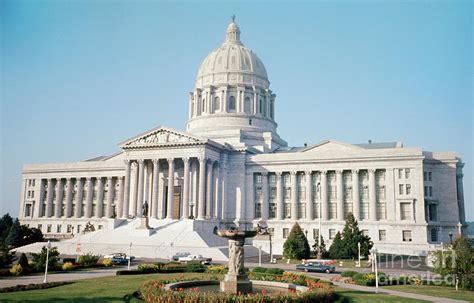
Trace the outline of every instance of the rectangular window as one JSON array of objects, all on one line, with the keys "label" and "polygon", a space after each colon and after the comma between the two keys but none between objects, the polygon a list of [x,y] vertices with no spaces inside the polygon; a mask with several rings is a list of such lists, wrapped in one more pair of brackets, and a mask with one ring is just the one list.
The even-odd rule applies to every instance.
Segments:
[{"label": "rectangular window", "polygon": [[289,229],[287,228],[283,228],[283,238],[287,238],[289,233]]},{"label": "rectangular window", "polygon": [[347,200],[352,200],[352,188],[353,187],[349,186],[345,188],[344,193],[344,198]]},{"label": "rectangular window", "polygon": [[430,230],[431,242],[438,242],[438,232],[437,228],[433,228]]},{"label": "rectangular window", "polygon": [[262,183],[262,175],[261,174],[257,174],[256,177],[256,183]]},{"label": "rectangular window", "polygon": [[269,177],[269,182],[272,183],[276,183],[276,175],[274,174],[270,174]]},{"label": "rectangular window", "polygon": [[100,230],[103,229],[103,225],[98,225],[98,229]]},{"label": "rectangular window", "polygon": [[378,203],[376,204],[377,208],[377,215],[378,219],[383,220],[387,219],[386,218],[386,203]]},{"label": "rectangular window", "polygon": [[37,226],[37,230],[38,229],[42,231],[42,224],[38,224]]},{"label": "rectangular window", "polygon": [[403,169],[398,169],[398,179],[402,179],[403,175]]},{"label": "rectangular window", "polygon": [[385,180],[385,172],[384,170],[380,170],[376,172],[376,177],[377,181],[379,181],[380,182]]},{"label": "rectangular window", "polygon": [[432,186],[429,186],[429,196],[432,197],[433,195],[433,193]]},{"label": "rectangular window", "polygon": [[329,217],[330,221],[332,219],[336,219],[337,217],[337,204],[335,203],[329,203],[328,205]]},{"label": "rectangular window", "polygon": [[271,187],[270,189],[270,193],[269,198],[272,200],[276,199],[277,194],[277,190],[276,187]]},{"label": "rectangular window", "polygon": [[313,239],[318,239],[319,235],[319,229],[313,229]]},{"label": "rectangular window", "polygon": [[432,181],[432,172],[428,172],[428,181]]},{"label": "rectangular window", "polygon": [[32,206],[31,204],[27,204],[26,203],[25,208],[24,216],[27,217],[31,216],[31,210]]},{"label": "rectangular window", "polygon": [[262,204],[260,203],[255,203],[255,218],[261,218],[262,214]]},{"label": "rectangular window", "polygon": [[274,219],[276,216],[276,203],[269,203],[269,219]]},{"label": "rectangular window", "polygon": [[80,233],[81,231],[82,226],[81,225],[77,225],[77,233]]},{"label": "rectangular window", "polygon": [[404,185],[403,184],[399,184],[399,195],[403,195],[404,193]]},{"label": "rectangular window", "polygon": [[412,240],[412,235],[411,230],[403,230],[402,233],[402,238],[403,242],[411,242]]},{"label": "rectangular window", "polygon": [[423,180],[426,181],[428,180],[427,176],[427,172],[425,171],[424,170],[423,176]]},{"label": "rectangular window", "polygon": [[367,229],[363,229],[365,230],[361,230],[362,234],[362,235],[367,236],[369,236],[369,233]]},{"label": "rectangular window", "polygon": [[436,204],[429,204],[429,220],[432,221],[438,221],[438,205]]},{"label": "rectangular window", "polygon": [[291,188],[285,188],[284,200],[288,200],[287,201],[291,200]]},{"label": "rectangular window", "polygon": [[319,210],[320,204],[318,203],[313,203],[313,218],[315,219],[319,219]]},{"label": "rectangular window", "polygon": [[329,229],[329,239],[333,239],[334,238],[336,234],[336,230],[334,229]]},{"label": "rectangular window", "polygon": [[52,227],[52,225],[51,224],[47,224],[47,233],[51,233]]},{"label": "rectangular window", "polygon": [[377,196],[379,200],[385,200],[386,195],[385,186],[377,186]]},{"label": "rectangular window", "polygon": [[298,189],[298,196],[300,201],[305,200],[306,200],[306,194],[305,187],[301,186],[299,186]]},{"label": "rectangular window", "polygon": [[32,186],[35,186],[35,180],[33,178],[32,182]]},{"label": "rectangular window", "polygon": [[41,206],[41,215],[43,218],[46,214],[46,204],[43,203]]},{"label": "rectangular window", "polygon": [[369,199],[369,190],[368,186],[363,186],[362,191],[362,199],[366,200]]},{"label": "rectangular window", "polygon": [[71,210],[71,217],[74,217],[75,215],[76,204],[72,204],[71,208],[70,212]]},{"label": "rectangular window", "polygon": [[346,214],[350,212],[353,213],[353,204],[351,203],[344,203],[344,213]]},{"label": "rectangular window", "polygon": [[424,196],[427,197],[429,193],[428,191],[428,187],[426,186],[424,186]]},{"label": "rectangular window", "polygon": [[283,181],[285,184],[289,184],[290,182],[290,175],[288,174],[284,174],[283,177]]},{"label": "rectangular window", "polygon": [[337,190],[336,186],[330,186],[329,189],[329,198],[332,199],[337,199]]},{"label": "rectangular window", "polygon": [[257,187],[255,190],[255,202],[262,202],[263,200],[263,196],[262,189],[261,187]]},{"label": "rectangular window", "polygon": [[410,195],[411,193],[411,185],[410,184],[406,184],[406,195]]},{"label": "rectangular window", "polygon": [[57,233],[61,233],[62,227],[62,226],[63,225],[59,224],[58,223],[56,231]]},{"label": "rectangular window", "polygon": [[410,177],[410,169],[405,169],[405,179],[409,179]]},{"label": "rectangular window", "polygon": [[291,218],[291,204],[289,203],[285,203],[284,216],[286,218]]},{"label": "rectangular window", "polygon": [[379,241],[386,241],[386,230],[379,230]]},{"label": "rectangular window", "polygon": [[301,219],[306,219],[306,203],[298,203],[298,218]]},{"label": "rectangular window", "polygon": [[34,198],[34,193],[35,193],[32,189],[31,194],[31,198]]},{"label": "rectangular window", "polygon": [[361,216],[361,220],[368,220],[369,218],[369,203],[364,203],[366,202],[362,203],[361,202],[360,208]]},{"label": "rectangular window", "polygon": [[67,233],[72,233],[72,225],[68,224],[67,227]]},{"label": "rectangular window", "polygon": [[412,219],[411,214],[411,203],[400,203],[400,210],[401,220],[410,220]]}]

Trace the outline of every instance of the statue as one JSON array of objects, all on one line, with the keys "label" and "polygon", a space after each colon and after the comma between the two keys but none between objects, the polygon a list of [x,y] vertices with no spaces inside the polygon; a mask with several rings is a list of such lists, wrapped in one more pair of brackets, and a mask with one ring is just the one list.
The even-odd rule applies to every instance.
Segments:
[{"label": "statue", "polygon": [[145,203],[143,205],[142,215],[145,217],[149,216],[148,215],[148,204],[146,200]]},{"label": "statue", "polygon": [[228,274],[233,274],[240,275],[245,274],[244,269],[244,244],[245,240],[238,239],[240,240],[229,240],[229,264],[228,262],[229,270]]},{"label": "statue", "polygon": [[86,223],[84,230],[84,232],[91,232],[95,231],[95,228],[93,224],[90,221]]}]

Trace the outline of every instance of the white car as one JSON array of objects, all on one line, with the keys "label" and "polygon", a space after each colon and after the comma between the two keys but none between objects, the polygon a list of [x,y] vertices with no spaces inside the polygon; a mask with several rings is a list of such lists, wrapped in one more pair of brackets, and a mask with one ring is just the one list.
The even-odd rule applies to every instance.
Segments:
[{"label": "white car", "polygon": [[210,263],[212,260],[212,258],[206,258],[201,255],[187,255],[189,256],[179,257],[178,260],[180,262],[185,262],[183,263],[193,262],[191,261],[199,262],[202,264],[210,264]]}]

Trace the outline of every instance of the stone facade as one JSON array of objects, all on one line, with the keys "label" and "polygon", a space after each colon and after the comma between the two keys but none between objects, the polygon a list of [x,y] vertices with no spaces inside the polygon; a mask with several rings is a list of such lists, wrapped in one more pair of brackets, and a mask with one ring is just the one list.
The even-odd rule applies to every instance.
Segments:
[{"label": "stone facade", "polygon": [[[449,242],[449,233],[458,234],[465,225],[461,159],[453,152],[427,152],[419,148],[406,148],[400,142],[388,143],[348,144],[331,140],[304,147],[289,147],[278,135],[275,117],[276,95],[270,90],[266,70],[261,60],[240,42],[240,29],[233,21],[228,28],[225,42],[204,60],[199,70],[194,91],[189,94],[189,118],[186,132],[160,126],[121,143],[121,151],[113,155],[74,163],[24,165],[19,217],[22,223],[39,228],[49,237],[69,238],[82,232],[86,223],[91,222],[97,229],[112,230],[123,222],[142,217],[145,200],[149,206],[148,214],[153,229],[153,222],[168,222],[195,220],[216,224],[228,222],[257,224],[265,222],[273,232],[273,253],[281,253],[284,240],[295,221],[302,226],[311,244],[316,241],[319,230],[326,243],[343,228],[345,215],[352,211],[363,230],[371,237],[380,252],[422,254],[442,242]],[[269,251],[269,240],[260,238],[253,241]]]}]

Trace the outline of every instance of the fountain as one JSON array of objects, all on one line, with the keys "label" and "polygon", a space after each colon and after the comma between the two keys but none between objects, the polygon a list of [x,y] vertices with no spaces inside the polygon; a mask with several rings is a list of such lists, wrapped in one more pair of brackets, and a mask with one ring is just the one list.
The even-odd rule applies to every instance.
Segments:
[{"label": "fountain", "polygon": [[236,228],[229,229],[218,230],[217,233],[220,237],[228,238],[229,256],[228,268],[229,268],[228,272],[225,276],[223,281],[220,282],[220,290],[224,292],[239,293],[247,293],[252,292],[252,282],[249,280],[244,268],[244,249],[245,239],[253,237],[257,234],[257,230],[240,230]]}]

